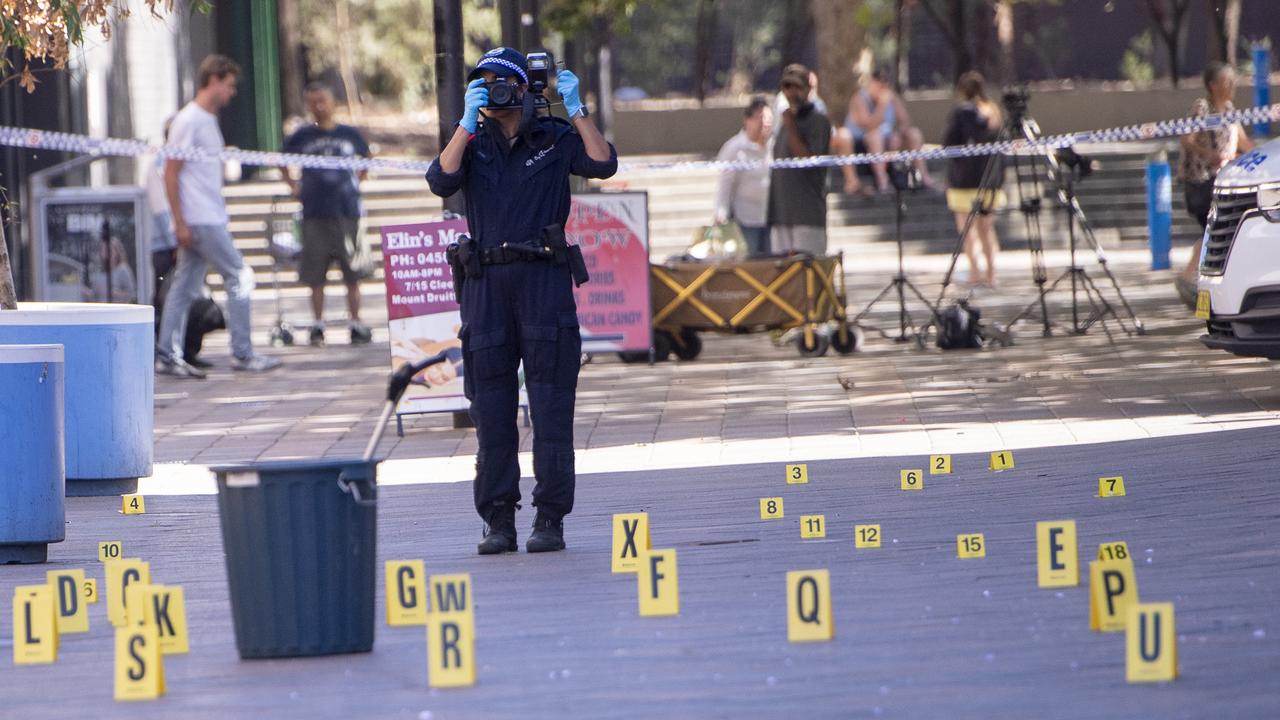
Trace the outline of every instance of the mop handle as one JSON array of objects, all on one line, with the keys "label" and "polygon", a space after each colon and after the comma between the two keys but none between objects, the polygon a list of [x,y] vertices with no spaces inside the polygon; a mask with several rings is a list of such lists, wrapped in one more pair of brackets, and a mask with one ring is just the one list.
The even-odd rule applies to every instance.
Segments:
[{"label": "mop handle", "polygon": [[414,377],[427,367],[445,361],[447,357],[447,352],[441,352],[437,354],[414,363],[406,363],[400,366],[391,376],[383,409],[372,436],[365,450],[363,457],[363,462],[369,462],[372,458],[390,417],[403,394]]}]

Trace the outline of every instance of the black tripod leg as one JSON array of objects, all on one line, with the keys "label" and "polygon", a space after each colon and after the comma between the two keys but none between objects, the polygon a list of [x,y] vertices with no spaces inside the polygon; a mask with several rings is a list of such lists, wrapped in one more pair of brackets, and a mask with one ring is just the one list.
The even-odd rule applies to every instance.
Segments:
[{"label": "black tripod leg", "polygon": [[891,282],[890,284],[886,285],[874,299],[865,306],[861,312],[853,318],[851,322],[856,325],[862,319],[868,315],[873,307],[879,302],[895,287],[895,283]]}]

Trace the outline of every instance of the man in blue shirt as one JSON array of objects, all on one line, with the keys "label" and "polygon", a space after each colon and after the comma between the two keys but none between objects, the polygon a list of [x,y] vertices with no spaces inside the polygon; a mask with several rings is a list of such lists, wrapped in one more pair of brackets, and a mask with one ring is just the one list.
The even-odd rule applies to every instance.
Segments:
[{"label": "man in blue shirt", "polygon": [[462,322],[460,333],[465,364],[464,387],[478,439],[474,493],[476,509],[486,524],[479,554],[498,554],[518,549],[514,516],[520,500],[517,427],[518,367],[523,361],[532,414],[535,485],[532,496],[537,513],[527,552],[564,550],[562,518],[572,510],[575,478],[573,420],[581,341],[569,267],[538,254],[564,226],[570,209],[569,174],[604,179],[617,172],[617,152],[588,118],[578,92],[578,78],[565,69],[556,74],[556,87],[572,122],[533,113],[532,94],[520,107],[489,108],[489,84],[499,80],[516,84],[518,98],[529,92],[528,66],[524,55],[507,47],[487,52],[468,77],[464,113],[452,138],[426,174],[432,192],[443,197],[465,191],[467,224],[479,254],[481,276],[468,276],[459,294]]},{"label": "man in blue shirt", "polygon": [[[302,203],[302,249],[299,266],[299,279],[311,288],[311,301],[315,323],[310,333],[310,344],[318,346],[324,344],[323,316],[327,270],[334,261],[339,264],[347,291],[347,304],[350,317],[350,337],[352,344],[369,343],[372,336],[370,329],[360,321],[360,275],[351,265],[352,250],[360,246],[360,200],[358,183],[367,175],[363,170],[358,173],[348,170],[308,168],[302,170],[300,185],[292,176],[292,169],[286,167],[284,176],[292,192]],[[305,98],[314,123],[300,128],[285,141],[284,152],[339,157],[371,157],[370,149],[357,129],[334,121],[335,100],[331,90],[323,84],[313,83],[306,88]]]}]

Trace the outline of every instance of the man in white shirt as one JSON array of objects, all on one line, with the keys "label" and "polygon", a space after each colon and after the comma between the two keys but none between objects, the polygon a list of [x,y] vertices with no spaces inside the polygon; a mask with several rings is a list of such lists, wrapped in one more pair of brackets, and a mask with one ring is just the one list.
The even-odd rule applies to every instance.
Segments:
[{"label": "man in white shirt", "polygon": [[223,172],[219,153],[225,144],[215,115],[235,97],[240,68],[231,58],[213,54],[200,63],[196,97],[175,116],[170,127],[170,144],[204,149],[204,160],[165,160],[165,188],[179,250],[177,267],[164,305],[156,351],[156,372],[187,378],[203,378],[206,373],[188,364],[182,356],[189,307],[200,295],[209,265],[221,274],[226,292],[234,370],[259,372],[280,366],[278,359],[254,353],[250,337],[250,296],[255,284],[253,272],[234,245],[228,227],[228,216],[222,194]]},{"label": "man in white shirt", "polygon": [[766,221],[769,183],[768,142],[771,133],[772,111],[767,100],[757,96],[745,107],[742,130],[724,143],[717,157],[717,161],[734,162],[754,162],[760,164],[749,169],[722,170],[718,186],[715,221],[718,225],[731,219],[737,222],[742,231],[750,256],[768,255],[769,251],[769,233]]}]

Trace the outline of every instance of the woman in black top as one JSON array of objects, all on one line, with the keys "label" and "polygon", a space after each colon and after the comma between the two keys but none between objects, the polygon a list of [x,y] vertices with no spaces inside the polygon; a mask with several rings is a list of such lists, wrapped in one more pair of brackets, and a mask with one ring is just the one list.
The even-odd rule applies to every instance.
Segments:
[{"label": "woman in black top", "polygon": [[[969,282],[977,284],[994,285],[994,259],[998,246],[992,212],[1005,204],[1005,197],[999,185],[979,194],[981,181],[990,156],[949,159],[947,203],[955,216],[957,229],[963,233],[970,212],[977,206],[978,213],[970,232],[963,239],[965,252],[970,264]],[[976,144],[995,140],[1003,121],[1000,109],[985,96],[983,76],[974,70],[963,74],[956,83],[957,104],[950,113],[943,140],[945,146]],[[986,261],[987,271],[980,274],[977,247],[980,241]],[[998,164],[995,177],[1003,180],[1003,174]]]}]

